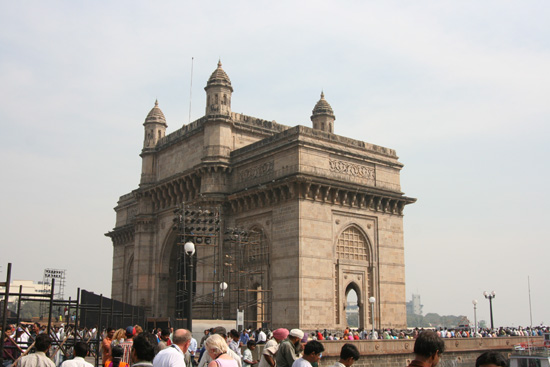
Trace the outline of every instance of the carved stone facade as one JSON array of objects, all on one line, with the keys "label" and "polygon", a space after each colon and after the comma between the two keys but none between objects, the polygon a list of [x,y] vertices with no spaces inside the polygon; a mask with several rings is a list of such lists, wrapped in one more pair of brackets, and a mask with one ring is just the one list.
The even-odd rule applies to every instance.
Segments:
[{"label": "carved stone facade", "polygon": [[[232,85],[220,62],[206,85],[207,105],[205,116],[165,136],[166,120],[157,103],[146,118],[144,146],[141,155],[143,161],[140,184],[137,189],[121,197],[115,209],[117,215],[115,228],[107,234],[113,241],[113,265],[112,298],[146,307],[152,317],[173,317],[177,237],[173,227],[174,209],[181,203],[220,207],[223,228],[239,228],[260,230],[269,257],[266,291],[270,293],[270,317],[265,320],[271,328],[340,329],[346,327],[346,296],[352,289],[357,293],[361,327],[371,328],[373,317],[377,327],[406,327],[403,215],[404,206],[416,200],[403,195],[400,185],[400,171],[403,167],[394,150],[333,134],[335,115],[323,94],[312,112],[313,128],[302,126],[289,127],[269,121],[231,112]],[[223,260],[223,235],[219,234],[219,251],[198,253],[197,288],[213,268],[201,265],[201,258],[216,256]],[[209,311],[193,308],[194,317],[209,318]],[[235,300],[223,300],[225,310],[236,309]],[[372,295],[376,298],[374,316],[368,300]]]}]

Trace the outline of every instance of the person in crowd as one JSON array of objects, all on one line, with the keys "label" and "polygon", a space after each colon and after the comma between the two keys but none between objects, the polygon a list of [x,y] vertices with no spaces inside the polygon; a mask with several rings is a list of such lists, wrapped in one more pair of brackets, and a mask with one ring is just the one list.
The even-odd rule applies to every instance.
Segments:
[{"label": "person in crowd", "polygon": [[154,367],[152,362],[158,349],[158,343],[157,338],[155,335],[148,333],[139,333],[134,339],[131,352],[132,363],[132,367]]},{"label": "person in crowd", "polygon": [[121,328],[116,330],[113,336],[111,346],[113,347],[119,345],[124,341],[126,333],[125,329],[124,329]]},{"label": "person in crowd", "polygon": [[76,342],[74,346],[73,351],[74,358],[69,360],[65,360],[61,365],[61,367],[95,367],[91,363],[87,362],[84,358],[88,355],[89,350],[86,342],[80,341],[81,342]]},{"label": "person in crowd", "polygon": [[287,339],[280,343],[279,348],[276,355],[276,363],[277,367],[291,367],[296,359],[297,360],[301,351],[301,345],[300,341],[304,336],[304,332],[299,329],[292,329],[289,334]]},{"label": "person in crowd", "polygon": [[[212,329],[211,335],[207,340],[214,335],[218,335],[222,337],[224,341],[227,340],[227,333],[225,328],[221,326]],[[198,367],[207,367],[212,360],[210,355],[205,348],[205,352],[200,359]],[[230,349],[228,347],[226,353],[236,361],[238,365],[238,367],[242,367],[242,361],[240,356]],[[206,347],[206,341],[205,342]]]},{"label": "person in crowd", "polygon": [[350,343],[347,343],[342,346],[340,353],[339,361],[335,362],[335,364],[331,367],[351,367],[354,362],[360,358],[360,354],[356,346]]},{"label": "person in crowd", "polygon": [[52,341],[50,336],[46,333],[38,334],[36,335],[35,342],[35,346],[36,352],[22,357],[19,361],[18,364],[19,367],[56,367],[53,361],[49,358],[47,354],[50,348]]},{"label": "person in crowd", "polygon": [[19,358],[20,353],[19,348],[16,342],[15,343],[15,338],[13,334],[14,328],[10,325],[8,325],[5,330],[4,336],[3,347],[3,356],[2,354],[3,362],[3,367],[10,367],[16,359]]},{"label": "person in crowd", "polygon": [[265,344],[267,340],[267,337],[264,331],[260,328],[257,332],[256,344]]},{"label": "person in crowd", "polygon": [[120,345],[123,349],[124,350],[124,354],[122,358],[122,362],[129,364],[131,363],[131,359],[130,355],[133,342],[133,337],[135,334],[135,328],[132,326],[128,326],[126,329],[126,338]]},{"label": "person in crowd", "polygon": [[236,329],[232,329],[229,333],[229,338],[230,342],[228,343],[228,347],[238,355],[242,358],[241,351],[239,345],[240,336]]},{"label": "person in crowd", "polygon": [[439,363],[441,356],[445,349],[444,341],[438,336],[436,332],[430,330],[426,330],[421,332],[415,342],[414,349],[415,358],[409,365],[409,367],[434,367]]},{"label": "person in crowd", "polygon": [[273,333],[273,338],[268,341],[265,345],[259,362],[258,367],[275,367],[276,364],[275,357],[279,347],[280,343],[288,337],[289,333],[288,329],[282,328],[278,328]]},{"label": "person in crowd", "polygon": [[161,330],[159,345],[158,343],[159,350],[162,350],[171,345],[172,343],[170,339],[170,330],[167,328],[165,328]]},{"label": "person in crowd", "polygon": [[104,367],[125,367],[129,366],[129,364],[125,362],[121,362],[124,354],[124,349],[119,345],[114,345],[116,346],[112,346],[111,352],[112,360],[106,363]]},{"label": "person in crowd", "polygon": [[185,329],[178,329],[173,332],[172,345],[160,351],[155,357],[153,361],[153,367],[186,367],[184,354],[188,351],[192,336],[190,331]]},{"label": "person in crowd", "polygon": [[102,360],[104,367],[106,363],[112,360],[112,355],[111,346],[115,332],[114,328],[110,327],[109,326],[106,330],[106,335],[101,344]]},{"label": "person in crowd", "polygon": [[238,367],[237,361],[228,354],[229,349],[227,344],[224,338],[221,335],[215,334],[208,338],[205,342],[206,351],[210,357],[211,361],[209,362],[207,367]]},{"label": "person in crowd", "polygon": [[201,339],[199,345],[200,348],[202,348],[206,339],[207,339],[209,335],[211,330],[209,329],[205,329],[204,332],[204,334]]},{"label": "person in crowd", "polygon": [[188,362],[188,358],[193,367],[197,365],[198,364],[195,358],[198,347],[198,345],[196,339],[192,337],[191,340],[188,350],[186,354],[186,363]]},{"label": "person in crowd", "polygon": [[488,351],[481,354],[476,360],[476,367],[508,367],[510,362],[505,358],[503,354],[495,351]]},{"label": "person in crowd", "polygon": [[322,356],[322,352],[324,351],[324,346],[319,342],[315,340],[312,340],[305,344],[303,356],[297,359],[293,362],[292,367],[313,367],[314,363],[316,366],[320,360]]},{"label": "person in crowd", "polygon": [[248,329],[247,331],[246,329],[242,331],[239,340],[239,346],[241,347],[245,347],[250,339],[249,335],[248,334]]},{"label": "person in crowd", "polygon": [[242,360],[243,367],[252,367],[256,365],[259,361],[258,360],[254,360],[252,351],[253,353],[254,349],[255,351],[256,345],[255,341],[251,340],[250,339],[247,343],[247,348],[244,350]]}]

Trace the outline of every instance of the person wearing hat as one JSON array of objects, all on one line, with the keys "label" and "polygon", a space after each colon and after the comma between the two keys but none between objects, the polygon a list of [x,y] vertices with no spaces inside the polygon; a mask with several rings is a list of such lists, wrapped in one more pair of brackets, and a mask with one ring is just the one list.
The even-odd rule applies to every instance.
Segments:
[{"label": "person wearing hat", "polygon": [[279,348],[276,355],[276,363],[277,367],[291,367],[295,360],[298,359],[301,348],[301,340],[304,336],[304,332],[299,329],[292,329],[289,333],[288,338],[280,343]]},{"label": "person wearing hat", "polygon": [[266,343],[262,353],[258,367],[275,367],[275,356],[278,350],[280,343],[288,337],[289,333],[288,329],[282,328],[278,328],[273,333],[273,338]]},{"label": "person wearing hat", "polygon": [[133,338],[135,331],[134,327],[129,325],[126,329],[126,338],[122,343],[118,344],[123,348],[124,352],[123,356],[121,361],[125,363],[130,364],[131,362],[131,351],[133,343]]},{"label": "person wearing hat", "polygon": [[[198,367],[206,367],[212,360],[212,359],[209,353],[205,352],[202,356],[199,362]],[[220,335],[225,340],[227,340],[227,332],[225,328],[220,326],[213,329],[210,335]],[[238,367],[242,367],[242,361],[240,356],[235,353],[235,352],[228,348],[226,353],[234,359],[237,363]],[[206,340],[205,343],[206,345]]]}]

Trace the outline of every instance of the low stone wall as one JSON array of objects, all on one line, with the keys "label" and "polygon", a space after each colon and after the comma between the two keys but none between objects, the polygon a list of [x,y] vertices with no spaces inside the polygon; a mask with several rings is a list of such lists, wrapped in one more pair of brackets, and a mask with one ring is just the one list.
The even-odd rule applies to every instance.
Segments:
[{"label": "low stone wall", "polygon": [[[355,344],[359,350],[362,357],[353,365],[357,367],[380,367],[407,366],[413,358],[414,339],[404,339],[402,340],[379,340],[373,341],[369,340],[353,341],[322,341],[325,348],[319,367],[328,367],[338,361],[341,348],[347,342]],[[512,352],[515,344],[527,343],[528,339],[532,341],[542,341],[542,337],[503,337],[501,338],[468,338],[444,339],[446,350],[443,354],[439,366],[444,367],[470,367],[475,366],[475,360],[483,352],[489,350],[497,350],[507,355]]]}]

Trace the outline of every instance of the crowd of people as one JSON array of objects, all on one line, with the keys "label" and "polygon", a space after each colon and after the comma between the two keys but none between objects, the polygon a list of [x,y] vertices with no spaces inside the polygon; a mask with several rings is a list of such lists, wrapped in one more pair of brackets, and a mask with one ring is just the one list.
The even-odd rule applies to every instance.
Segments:
[{"label": "crowd of people", "polygon": [[329,332],[325,328],[322,332],[318,330],[309,333],[308,340],[357,340],[380,339],[415,339],[423,330],[432,330],[436,332],[439,337],[444,338],[502,337],[519,336],[543,336],[544,333],[550,332],[550,327],[545,326],[529,327],[520,327],[501,327],[497,329],[481,328],[475,331],[469,328],[449,328],[444,327],[436,328],[429,328],[389,329],[378,330],[354,329],[345,328],[345,330],[335,332],[333,331]]},{"label": "crowd of people", "polygon": [[[48,335],[45,326],[36,323],[25,325],[8,325],[5,332],[3,358],[3,367],[19,366],[24,367],[92,367],[84,359],[89,352],[90,341],[102,337],[98,350],[101,356],[101,364],[105,367],[285,367],[316,367],[324,350],[323,344],[318,341],[380,339],[415,339],[415,354],[417,344],[421,345],[429,335],[441,355],[444,346],[440,346],[445,338],[497,337],[522,336],[540,336],[550,331],[549,327],[502,327],[494,330],[480,329],[476,332],[468,329],[420,328],[401,330],[389,329],[381,330],[347,329],[337,332],[324,330],[306,331],[281,328],[274,330],[249,328],[239,332],[235,329],[228,331],[222,326],[203,331],[199,341],[193,337],[190,331],[183,329],[157,329],[149,332],[137,325],[118,330],[108,327],[99,336],[97,328],[76,330],[72,327],[54,327]],[[342,348],[340,360],[334,367],[350,367],[360,356],[354,343],[346,343]],[[71,348],[60,348],[72,336]],[[260,354],[253,353],[258,345],[264,346]],[[432,353],[428,355],[433,361],[439,357]],[[57,348],[51,351],[52,341],[56,342]],[[427,355],[423,352],[419,352],[419,358]],[[69,356],[67,350],[73,351]]]}]

